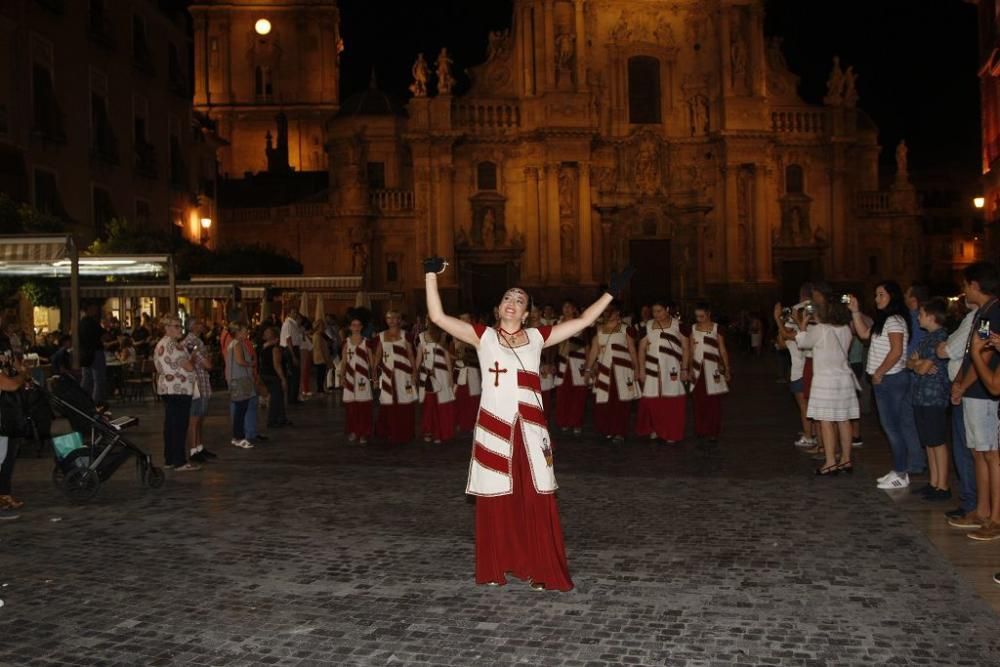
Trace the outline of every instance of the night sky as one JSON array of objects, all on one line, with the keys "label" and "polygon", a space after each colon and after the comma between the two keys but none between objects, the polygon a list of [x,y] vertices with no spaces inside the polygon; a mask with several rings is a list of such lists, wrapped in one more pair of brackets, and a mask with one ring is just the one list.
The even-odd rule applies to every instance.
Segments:
[{"label": "night sky", "polygon": [[[807,102],[818,103],[823,97],[833,55],[839,55],[844,66],[853,65],[859,76],[860,107],[869,113],[881,130],[882,166],[892,168],[895,143],[905,137],[910,148],[910,170],[953,170],[974,181],[978,174],[980,138],[976,7],[961,0],[767,0],[767,34],[784,36],[784,51],[791,70],[802,77],[800,93]],[[448,47],[458,70],[484,61],[488,31],[508,28],[511,20],[512,0],[431,0],[424,2],[400,2],[396,0],[340,0],[344,41],[342,98],[367,86],[373,65],[381,88],[403,103],[408,97],[409,71],[418,50],[432,60],[443,45]]]}]

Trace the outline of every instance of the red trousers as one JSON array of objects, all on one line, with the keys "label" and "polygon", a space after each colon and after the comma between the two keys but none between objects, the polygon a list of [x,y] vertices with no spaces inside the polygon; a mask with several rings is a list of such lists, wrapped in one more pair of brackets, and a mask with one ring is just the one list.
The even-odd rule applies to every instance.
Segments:
[{"label": "red trousers", "polygon": [[468,385],[460,385],[456,387],[456,418],[458,430],[462,432],[470,432],[474,429],[478,413],[480,400],[480,396],[471,396]]},{"label": "red trousers", "polygon": [[701,437],[717,438],[721,431],[721,423],[722,413],[721,409],[722,395],[707,395],[705,377],[703,373],[699,378],[694,390],[694,431],[696,436]]},{"label": "red trousers", "polygon": [[421,429],[423,435],[428,436],[437,441],[448,441],[454,438],[456,422],[456,402],[452,401],[444,403],[440,403],[436,394],[428,392],[425,396],[422,408]]},{"label": "red trousers", "polygon": [[348,435],[352,434],[360,438],[367,438],[371,436],[372,430],[372,416],[373,406],[372,401],[358,402],[353,402],[345,403],[345,431]]},{"label": "red trousers", "polygon": [[576,386],[567,381],[555,389],[556,397],[556,403],[555,420],[558,427],[563,429],[574,428],[582,428],[584,421],[586,402],[590,389],[585,385]]},{"label": "red trousers", "polygon": [[377,428],[377,434],[388,439],[391,444],[405,444],[412,441],[415,428],[415,404],[380,404]]},{"label": "red trousers", "polygon": [[543,583],[547,589],[566,591],[574,588],[568,570],[562,531],[555,494],[539,494],[535,489],[520,426],[515,423],[513,454],[513,493],[507,496],[476,497],[476,526],[475,575],[477,584],[494,583],[505,584],[507,572],[520,579]]},{"label": "red trousers", "polygon": [[636,426],[636,435],[647,436],[654,433],[661,439],[674,442],[682,440],[685,434],[686,406],[686,395],[674,397],[660,397],[650,398],[644,397],[640,398]]}]

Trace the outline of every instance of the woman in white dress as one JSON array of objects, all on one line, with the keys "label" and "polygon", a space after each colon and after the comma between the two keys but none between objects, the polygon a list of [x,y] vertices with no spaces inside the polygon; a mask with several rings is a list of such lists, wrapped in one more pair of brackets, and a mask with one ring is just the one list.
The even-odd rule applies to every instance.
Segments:
[{"label": "woman in white dress", "polygon": [[[815,323],[809,326],[809,316],[804,308],[797,312],[799,331],[794,340],[800,349],[811,349],[813,353],[813,377],[806,415],[820,424],[825,457],[824,464],[815,471],[818,476],[829,476],[842,472],[853,473],[853,465],[851,461],[852,443],[851,419],[859,419],[860,414],[857,393],[856,377],[850,367],[848,357],[852,336],[849,325],[852,316],[844,304],[827,302],[816,306],[814,315]],[[836,458],[837,440],[839,436],[841,456],[839,462]]]}]

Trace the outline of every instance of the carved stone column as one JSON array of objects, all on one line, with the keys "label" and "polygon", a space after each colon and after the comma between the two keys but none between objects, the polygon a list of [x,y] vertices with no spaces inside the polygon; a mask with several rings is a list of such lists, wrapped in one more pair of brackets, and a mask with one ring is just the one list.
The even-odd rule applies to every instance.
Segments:
[{"label": "carved stone column", "polygon": [[575,56],[576,84],[577,90],[583,90],[587,88],[585,54],[586,40],[585,15],[584,11],[585,5],[585,0],[575,0],[575,7],[576,11],[575,22]]},{"label": "carved stone column", "polygon": [[[438,194],[437,198],[438,214],[436,222],[437,232],[437,255],[446,258],[454,258],[455,254],[454,235],[454,208],[453,185],[455,170],[451,164],[438,166]],[[444,285],[455,285],[456,272],[447,270],[442,276]]]},{"label": "carved stone column", "polygon": [[220,49],[220,58],[222,62],[224,82],[221,98],[218,102],[225,103],[230,103],[234,101],[232,85],[232,67],[233,69],[231,42],[231,23],[228,12],[225,17],[220,23],[221,40]]},{"label": "carved stone column", "polygon": [[581,162],[578,169],[579,189],[578,203],[579,215],[579,238],[578,242],[579,258],[579,279],[581,283],[588,284],[594,281],[593,271],[592,240],[592,213],[591,200],[590,163]]},{"label": "carved stone column", "polygon": [[771,235],[770,222],[772,218],[768,215],[769,201],[772,195],[771,182],[771,171],[765,164],[757,164],[755,168],[754,189],[754,241],[756,281],[768,283],[773,281],[773,277],[771,253]]},{"label": "carved stone column", "polygon": [[721,226],[723,231],[723,237],[720,241],[724,251],[722,260],[724,277],[726,281],[736,283],[742,282],[739,241],[738,226],[738,201],[737,182],[740,168],[738,164],[726,166],[723,170],[723,175],[725,199],[723,208],[724,222]]},{"label": "carved stone column", "polygon": [[536,33],[533,16],[533,7],[526,5],[522,7],[520,28],[521,32],[520,36],[522,65],[523,93],[528,96],[534,95],[535,89],[534,57],[536,40]]},{"label": "carved stone column", "polygon": [[555,44],[554,21],[554,0],[544,0],[544,35],[545,61],[544,65],[546,86],[547,91],[555,88],[556,80],[556,65],[554,48]]},{"label": "carved stone column", "polygon": [[558,178],[560,166],[560,162],[550,162],[545,164],[546,188],[546,217],[545,254],[546,260],[543,271],[543,276],[548,283],[557,283],[561,280],[560,259],[561,246],[560,241],[560,215]]},{"label": "carved stone column", "polygon": [[524,169],[525,178],[524,185],[524,227],[525,237],[524,274],[526,282],[535,283],[539,281],[541,272],[543,247],[539,227],[539,212],[540,207],[539,196],[539,169],[535,167],[528,167]]}]

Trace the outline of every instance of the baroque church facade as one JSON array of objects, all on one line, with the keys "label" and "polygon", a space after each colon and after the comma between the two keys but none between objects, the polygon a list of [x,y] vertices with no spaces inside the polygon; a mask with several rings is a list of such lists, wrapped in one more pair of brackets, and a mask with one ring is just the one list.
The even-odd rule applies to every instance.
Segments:
[{"label": "baroque church facade", "polygon": [[[585,298],[612,272],[630,263],[640,269],[629,294],[634,304],[665,296],[686,304],[700,298],[757,308],[793,291],[802,280],[820,278],[858,290],[886,274],[904,281],[918,273],[920,241],[916,196],[908,181],[906,145],[898,147],[896,182],[879,188],[877,129],[858,105],[854,71],[835,62],[822,106],[802,101],[778,41],[764,39],[762,0],[515,0],[511,29],[489,35],[487,61],[470,69],[471,88],[460,96],[452,94],[454,64],[445,52],[416,60],[408,106],[399,110],[374,86],[341,102],[336,95],[339,31],[335,2],[293,0],[254,4],[202,2],[194,6],[197,68],[196,108],[215,118],[230,147],[221,164],[230,175],[256,171],[327,171],[326,189],[294,201],[223,203],[221,236],[270,243],[301,259],[308,274],[362,274],[368,291],[401,294],[407,308],[419,311],[422,298],[421,258],[435,254],[451,259],[456,269],[442,275],[442,293],[454,308],[489,310],[508,284],[521,284],[543,299]],[[215,105],[206,93],[227,83],[247,91]],[[263,36],[253,27],[265,17],[273,28]]]}]

